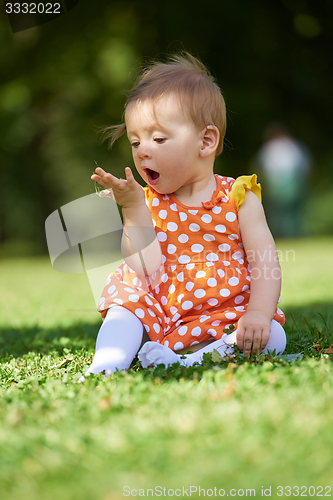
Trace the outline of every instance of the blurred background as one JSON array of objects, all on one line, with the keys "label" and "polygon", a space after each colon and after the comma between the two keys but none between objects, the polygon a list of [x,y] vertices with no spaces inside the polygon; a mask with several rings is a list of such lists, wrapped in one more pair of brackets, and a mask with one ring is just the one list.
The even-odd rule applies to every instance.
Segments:
[{"label": "blurred background", "polygon": [[[216,162],[216,173],[235,177],[256,172],[263,187],[263,202],[269,213],[271,190],[269,173],[275,168],[265,165],[262,147],[272,139],[272,129],[282,127],[284,136],[293,139],[305,154],[307,166],[295,167],[286,150],[279,157],[281,171],[292,170],[296,173],[288,185],[299,201],[298,208],[300,219],[288,233],[279,232],[280,221],[269,220],[274,236],[333,235],[333,119],[333,3],[328,1],[306,0],[236,0],[213,0],[207,5],[195,0],[159,2],[135,0],[116,1],[104,0],[80,0],[77,6],[63,16],[45,24],[16,33],[12,33],[3,2],[0,6],[0,257],[47,254],[44,223],[49,214],[63,205],[95,191],[90,176],[95,168],[94,160],[117,176],[122,176],[126,165],[133,165],[128,141],[124,137],[110,151],[107,144],[100,141],[99,127],[120,123],[127,93],[133,84],[142,64],[185,49],[200,58],[212,72],[221,88],[227,102],[228,122],[225,149]],[[282,193],[286,187],[275,183],[275,190]]]}]

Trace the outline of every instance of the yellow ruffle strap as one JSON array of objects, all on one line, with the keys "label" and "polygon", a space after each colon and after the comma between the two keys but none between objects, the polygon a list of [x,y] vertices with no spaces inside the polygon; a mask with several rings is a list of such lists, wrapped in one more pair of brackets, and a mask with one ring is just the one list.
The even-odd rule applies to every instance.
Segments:
[{"label": "yellow ruffle strap", "polygon": [[234,199],[236,206],[237,212],[240,206],[245,200],[245,190],[249,190],[253,192],[259,199],[261,202],[261,185],[257,183],[257,174],[251,175],[244,175],[237,178],[234,183],[231,190],[230,197],[232,199]]}]

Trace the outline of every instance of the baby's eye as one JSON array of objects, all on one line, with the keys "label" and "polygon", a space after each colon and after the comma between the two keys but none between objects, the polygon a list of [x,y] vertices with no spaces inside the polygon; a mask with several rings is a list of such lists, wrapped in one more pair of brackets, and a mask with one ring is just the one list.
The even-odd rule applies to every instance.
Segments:
[{"label": "baby's eye", "polygon": [[162,143],[166,141],[166,138],[155,138],[154,141],[158,143]]},{"label": "baby's eye", "polygon": [[134,142],[132,142],[131,145],[132,147],[137,148],[140,144],[140,142],[136,141]]}]

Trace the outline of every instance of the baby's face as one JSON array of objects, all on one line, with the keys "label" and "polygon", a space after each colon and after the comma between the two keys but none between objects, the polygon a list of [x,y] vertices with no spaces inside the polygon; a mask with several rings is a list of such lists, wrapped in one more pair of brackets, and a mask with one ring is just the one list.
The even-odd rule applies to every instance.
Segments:
[{"label": "baby's face", "polygon": [[180,108],[176,98],[170,96],[153,103],[146,101],[136,104],[126,111],[125,119],[128,138],[131,144],[134,163],[138,172],[142,178],[160,194],[175,193],[183,186],[196,181],[199,169],[200,150],[202,146],[202,131],[198,130],[193,121],[186,117]]}]

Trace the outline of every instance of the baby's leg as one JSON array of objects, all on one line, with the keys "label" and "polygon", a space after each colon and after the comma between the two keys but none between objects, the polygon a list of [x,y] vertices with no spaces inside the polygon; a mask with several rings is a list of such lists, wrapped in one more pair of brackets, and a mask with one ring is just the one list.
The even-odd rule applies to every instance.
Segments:
[{"label": "baby's leg", "polygon": [[108,371],[114,372],[117,370],[128,369],[137,352],[140,347],[143,335],[143,326],[140,320],[130,311],[124,307],[120,306],[112,306],[108,311],[104,321],[99,331],[96,342],[96,349],[93,361],[91,365],[85,373],[86,376],[92,373],[97,374],[105,370],[107,376]]},{"label": "baby's leg", "polygon": [[[184,366],[191,366],[196,362],[201,363],[203,360],[203,354],[211,352],[215,349],[220,353],[222,357],[228,355],[232,355],[234,351],[233,346],[236,342],[237,329],[229,335],[223,335],[221,339],[213,342],[192,354],[187,354],[185,360],[169,348],[155,342],[147,342],[138,353],[139,360],[144,368],[152,364],[156,366],[159,364],[163,364],[167,367],[172,364],[178,362]],[[263,352],[274,351],[278,354],[282,354],[286,345],[286,337],[283,327],[276,321],[272,319],[270,337],[266,347]]]}]

